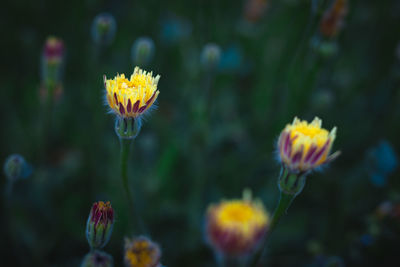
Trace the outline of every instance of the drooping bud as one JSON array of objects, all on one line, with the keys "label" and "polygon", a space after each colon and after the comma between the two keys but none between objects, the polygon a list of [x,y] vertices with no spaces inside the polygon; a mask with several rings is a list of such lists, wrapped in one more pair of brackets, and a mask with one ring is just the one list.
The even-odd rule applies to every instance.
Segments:
[{"label": "drooping bud", "polygon": [[99,201],[94,203],[92,207],[87,221],[86,234],[87,239],[89,244],[92,249],[100,249],[104,247],[108,242],[111,236],[113,228],[114,220],[114,212],[109,201],[105,203],[103,201]]},{"label": "drooping bud", "polygon": [[21,155],[17,154],[11,154],[6,160],[4,166],[4,171],[5,175],[9,181],[9,182],[13,182],[19,179],[23,178],[27,178],[32,172],[32,168],[30,164],[26,162],[24,158]]},{"label": "drooping bud", "polygon": [[114,39],[117,27],[115,17],[108,13],[102,13],[98,15],[97,15],[93,21],[92,26],[91,32],[92,34],[92,38],[95,43],[99,45],[107,45],[111,44]]},{"label": "drooping bud", "polygon": [[149,64],[153,58],[155,48],[154,43],[152,39],[148,37],[139,37],[133,44],[131,49],[131,53],[132,59],[134,64],[140,66],[145,66]]},{"label": "drooping bud", "polygon": [[102,251],[96,250],[89,252],[84,258],[81,264],[81,267],[113,267],[114,265],[112,256]]},{"label": "drooping bud", "polygon": [[64,57],[64,44],[62,40],[52,36],[48,37],[43,48],[42,56],[41,69],[41,78],[42,80],[40,90],[40,96],[43,102],[44,101],[50,98],[59,99],[62,93],[62,80]]},{"label": "drooping bud", "polygon": [[126,267],[160,267],[162,266],[160,262],[161,256],[161,250],[158,244],[153,242],[148,238],[143,236],[139,236],[139,237],[131,239],[125,238],[125,245],[124,262]]},{"label": "drooping bud", "polygon": [[219,46],[213,43],[210,43],[205,45],[201,54],[201,62],[205,70],[214,70],[218,65],[220,61],[221,54],[221,50]]}]

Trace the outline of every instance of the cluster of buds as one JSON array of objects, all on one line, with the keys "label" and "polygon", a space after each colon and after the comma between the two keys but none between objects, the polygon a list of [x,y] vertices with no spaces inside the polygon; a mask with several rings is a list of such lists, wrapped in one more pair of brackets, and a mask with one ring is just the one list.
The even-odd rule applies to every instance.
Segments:
[{"label": "cluster of buds", "polygon": [[47,101],[50,99],[57,100],[61,98],[62,92],[62,77],[64,57],[64,45],[63,41],[55,37],[48,37],[43,48],[41,64],[41,77],[42,81],[40,89],[40,94],[42,101]]},{"label": "cluster of buds", "polygon": [[207,70],[214,70],[219,64],[221,56],[221,50],[219,46],[213,43],[210,43],[205,45],[202,51],[201,56],[201,65],[202,63],[204,69]]},{"label": "cluster of buds", "polygon": [[265,209],[261,201],[253,201],[250,195],[241,199],[226,201],[222,201],[215,205],[211,205],[208,209],[206,216],[206,229],[207,239],[211,246],[216,251],[218,256],[225,258],[242,258],[247,256],[257,248],[261,241],[267,233],[270,222],[269,215]]},{"label": "cluster of buds", "polygon": [[332,38],[336,36],[340,31],[343,26],[344,22],[344,19],[347,14],[348,10],[348,4],[347,0],[334,0],[333,4],[332,5],[324,14],[320,23],[320,31],[323,36],[327,38]]},{"label": "cluster of buds", "polygon": [[110,14],[108,13],[101,13],[94,18],[91,31],[93,41],[98,45],[107,45],[111,44],[114,39],[117,27],[115,18]]},{"label": "cluster of buds", "polygon": [[162,266],[160,262],[161,256],[161,250],[158,244],[154,243],[148,238],[143,236],[139,236],[139,237],[131,239],[126,238],[125,243],[124,262],[126,267],[160,267]]},{"label": "cluster of buds", "polygon": [[113,228],[114,220],[114,211],[109,202],[98,201],[93,204],[87,221],[86,232],[86,236],[89,244],[92,249],[100,249],[104,247],[108,242],[111,236]]},{"label": "cluster of buds", "polygon": [[296,195],[300,193],[304,187],[306,175],[312,171],[330,162],[338,156],[340,152],[330,154],[332,146],[336,136],[336,126],[329,132],[325,129],[321,128],[322,121],[317,117],[310,123],[305,121],[301,121],[296,117],[291,125],[289,123],[281,133],[278,142],[278,148],[279,158],[283,167],[279,182],[279,187],[282,192],[291,195]]},{"label": "cluster of buds", "polygon": [[154,54],[155,47],[154,43],[152,39],[148,37],[140,37],[133,43],[131,51],[132,61],[133,61],[135,65],[141,66],[145,66],[149,64],[153,58]]},{"label": "cluster of buds", "polygon": [[158,96],[159,92],[157,87],[160,76],[153,77],[152,72],[149,73],[140,69],[139,67],[136,67],[130,79],[127,79],[124,74],[118,75],[113,79],[108,80],[104,75],[104,83],[106,91],[106,97],[108,105],[117,118],[115,126],[115,130],[120,139],[132,139],[136,137],[140,131],[141,127],[141,116],[147,112],[152,107]]},{"label": "cluster of buds", "polygon": [[114,265],[112,256],[102,251],[96,250],[92,250],[94,251],[89,252],[84,258],[81,264],[81,267],[113,267]]}]

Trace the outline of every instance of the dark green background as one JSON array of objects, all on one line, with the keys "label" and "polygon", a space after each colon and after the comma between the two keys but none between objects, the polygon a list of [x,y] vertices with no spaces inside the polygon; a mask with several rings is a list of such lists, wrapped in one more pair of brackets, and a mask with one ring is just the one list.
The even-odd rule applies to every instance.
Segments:
[{"label": "dark green background", "polygon": [[[334,147],[343,154],[325,170],[311,174],[302,194],[297,198],[276,232],[272,235],[263,266],[323,266],[325,258],[339,256],[347,266],[383,266],[394,260],[398,261],[399,233],[399,217],[379,222],[380,234],[376,235],[372,244],[363,245],[362,236],[369,233],[371,215],[383,200],[399,201],[399,169],[387,177],[385,186],[377,187],[371,183],[368,171],[368,152],[382,140],[388,140],[398,155],[400,127],[400,62],[396,50],[400,35],[400,3],[396,1],[349,1],[349,13],[345,20],[345,26],[337,39],[338,52],[330,57],[324,56],[309,45],[318,34],[320,15],[330,1],[312,1],[321,7],[317,14],[311,12],[311,1],[299,0],[271,1],[265,15],[249,29],[241,30],[244,1],[17,1],[2,2],[0,14],[1,52],[0,90],[1,108],[0,157],[2,161],[11,153],[21,153],[34,167],[33,176],[16,183],[10,200],[2,199],[0,222],[0,260],[3,266],[77,266],[89,249],[85,237],[85,224],[92,202],[99,200],[110,200],[115,210],[116,220],[111,240],[104,250],[113,255],[117,266],[122,266],[123,238],[139,231],[132,229],[119,173],[119,141],[113,130],[114,122],[103,102],[103,73],[112,78],[116,73],[131,73],[133,69],[130,53],[131,44],[140,36],[149,36],[155,41],[155,57],[148,69],[160,74],[158,108],[145,121],[141,132],[135,141],[129,163],[131,185],[140,206],[139,211],[147,228],[146,233],[163,248],[162,263],[168,266],[215,266],[213,252],[206,246],[204,235],[204,213],[209,203],[216,202],[223,198],[239,198],[245,187],[251,188],[255,197],[261,198],[271,213],[278,200],[277,178],[280,168],[275,155],[275,144],[281,130],[296,116],[309,120],[318,115],[326,128],[339,127]],[[49,129],[43,129],[43,109],[38,96],[40,81],[40,57],[43,44],[50,34],[64,39],[66,49],[63,98],[54,108]],[[241,52],[241,60],[226,70],[220,68],[210,73],[201,69],[200,52],[207,42],[216,42],[224,52],[233,47]],[[109,12],[115,16],[117,23],[116,38],[110,46],[99,49],[91,40],[90,29],[93,18],[100,12]],[[190,36],[169,44],[160,37],[163,27],[173,18],[185,19],[191,26]],[[7,184],[3,174],[0,185],[2,190]]]}]

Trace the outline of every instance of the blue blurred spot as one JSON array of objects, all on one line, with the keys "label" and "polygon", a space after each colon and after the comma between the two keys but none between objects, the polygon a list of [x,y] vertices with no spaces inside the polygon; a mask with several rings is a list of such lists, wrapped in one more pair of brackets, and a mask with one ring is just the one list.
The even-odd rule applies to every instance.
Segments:
[{"label": "blue blurred spot", "polygon": [[369,246],[373,244],[374,240],[374,239],[371,235],[367,234],[365,234],[361,236],[360,239],[361,243],[365,246]]},{"label": "blue blurred spot", "polygon": [[187,21],[182,19],[174,18],[168,18],[162,22],[160,37],[163,42],[167,44],[174,44],[186,38],[190,35],[192,31],[192,27],[190,23]]},{"label": "blue blurred spot", "polygon": [[387,182],[387,177],[397,168],[398,164],[398,159],[396,154],[393,148],[389,142],[385,140],[379,142],[377,146],[370,149],[367,155],[367,165],[366,167],[368,171],[370,178],[372,184],[376,186],[381,187],[385,186]]},{"label": "blue blurred spot", "polygon": [[223,51],[219,66],[218,67],[220,71],[230,72],[239,70],[241,66],[243,63],[243,57],[241,51],[237,45],[232,45]]}]

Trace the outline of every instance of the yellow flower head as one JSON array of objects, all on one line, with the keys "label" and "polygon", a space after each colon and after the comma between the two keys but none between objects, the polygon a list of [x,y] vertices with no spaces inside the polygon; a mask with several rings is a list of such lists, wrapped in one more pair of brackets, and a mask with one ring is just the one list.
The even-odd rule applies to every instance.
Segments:
[{"label": "yellow flower head", "polygon": [[140,236],[131,240],[127,238],[125,240],[125,257],[124,255],[125,266],[130,267],[158,267],[162,265],[160,265],[161,251],[158,245],[147,238],[142,236]]},{"label": "yellow flower head", "polygon": [[148,110],[153,104],[157,98],[159,93],[157,86],[160,76],[153,77],[152,72],[149,73],[136,66],[133,73],[128,80],[124,74],[118,75],[112,79],[107,80],[104,75],[104,85],[105,83],[107,101],[110,108],[118,115],[124,118],[136,118]]},{"label": "yellow flower head", "polygon": [[260,201],[251,201],[251,199],[241,200],[237,200],[223,201],[216,205],[211,205],[208,210],[207,215],[207,226],[206,226],[208,238],[211,244],[216,250],[225,254],[240,256],[250,252],[255,248],[266,233],[269,225],[269,216]]},{"label": "yellow flower head", "polygon": [[339,151],[333,154],[330,154],[331,148],[336,136],[336,126],[329,132],[325,129],[321,127],[322,122],[317,116],[310,124],[306,121],[302,121],[295,117],[293,123],[287,125],[280,135],[278,142],[279,155],[282,163],[292,172],[307,172],[331,161],[339,155]]}]

